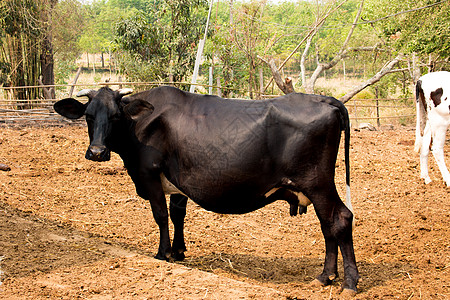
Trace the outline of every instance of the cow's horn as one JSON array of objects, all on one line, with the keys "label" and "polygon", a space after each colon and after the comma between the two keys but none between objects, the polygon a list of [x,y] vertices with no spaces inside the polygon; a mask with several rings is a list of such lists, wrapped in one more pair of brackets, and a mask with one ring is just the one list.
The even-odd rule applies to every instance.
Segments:
[{"label": "cow's horn", "polygon": [[94,90],[90,89],[84,89],[80,91],[79,91],[76,96],[79,97],[83,96],[87,96]]},{"label": "cow's horn", "polygon": [[118,91],[120,95],[124,95],[131,94],[133,91],[133,89],[129,88],[122,88],[124,89],[119,89]]}]

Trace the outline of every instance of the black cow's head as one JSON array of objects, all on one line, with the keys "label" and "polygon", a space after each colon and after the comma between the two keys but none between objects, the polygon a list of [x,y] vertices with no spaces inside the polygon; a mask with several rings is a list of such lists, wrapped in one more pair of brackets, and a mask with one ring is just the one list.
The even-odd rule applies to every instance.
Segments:
[{"label": "black cow's head", "polygon": [[95,161],[106,161],[110,159],[110,151],[108,144],[113,126],[121,119],[123,111],[120,108],[122,96],[132,93],[132,89],[123,89],[114,91],[107,87],[103,87],[97,91],[95,90],[83,90],[78,93],[76,97],[87,96],[90,100],[84,104],[72,98],[62,99],[54,104],[55,111],[61,115],[70,119],[77,119],[85,115],[88,127],[90,142],[88,149],[85,156],[87,159]]}]

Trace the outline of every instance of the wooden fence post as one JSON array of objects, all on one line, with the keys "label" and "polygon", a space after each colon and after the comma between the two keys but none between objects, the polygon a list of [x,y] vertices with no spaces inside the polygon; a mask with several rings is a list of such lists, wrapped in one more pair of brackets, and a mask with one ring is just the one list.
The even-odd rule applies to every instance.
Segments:
[{"label": "wooden fence post", "polygon": [[69,97],[73,97],[72,96],[74,89],[76,83],[78,79],[82,69],[82,67],[81,65],[78,69],[76,74],[72,85],[70,89],[69,96]]},{"label": "wooden fence post", "polygon": [[377,126],[380,127],[380,121],[379,104],[379,98],[378,87],[375,87],[376,106],[377,123]]}]

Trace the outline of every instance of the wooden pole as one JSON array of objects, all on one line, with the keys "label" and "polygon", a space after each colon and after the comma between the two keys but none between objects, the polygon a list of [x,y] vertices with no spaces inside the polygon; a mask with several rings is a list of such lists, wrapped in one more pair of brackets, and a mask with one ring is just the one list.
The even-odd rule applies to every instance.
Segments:
[{"label": "wooden pole", "polygon": [[74,89],[76,83],[78,79],[82,69],[82,67],[81,65],[78,69],[76,74],[72,85],[71,86],[69,94],[69,97],[73,97],[72,96]]}]

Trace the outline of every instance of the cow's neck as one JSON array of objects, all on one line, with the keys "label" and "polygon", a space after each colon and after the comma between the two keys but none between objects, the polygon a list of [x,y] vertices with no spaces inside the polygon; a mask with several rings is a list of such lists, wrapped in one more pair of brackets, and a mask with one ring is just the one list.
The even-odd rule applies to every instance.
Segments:
[{"label": "cow's neck", "polygon": [[135,155],[132,153],[136,153],[135,148],[135,143],[134,139],[133,130],[130,130],[132,127],[128,120],[122,120],[114,129],[112,133],[113,139],[110,146],[110,150],[116,153],[120,156],[124,163],[126,168],[129,169],[137,164]]}]

